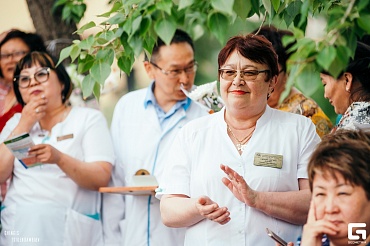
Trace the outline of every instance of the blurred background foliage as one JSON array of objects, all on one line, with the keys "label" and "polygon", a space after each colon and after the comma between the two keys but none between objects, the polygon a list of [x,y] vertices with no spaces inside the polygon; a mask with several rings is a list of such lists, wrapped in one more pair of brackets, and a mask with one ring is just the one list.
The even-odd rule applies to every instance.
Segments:
[{"label": "blurred background foliage", "polygon": [[[119,68],[129,76],[129,90],[136,89],[135,76],[131,73],[134,63],[144,52],[150,56],[155,40],[159,37],[167,43],[171,40],[176,28],[181,28],[188,32],[196,41],[196,58],[200,65],[196,80],[196,84],[214,81],[217,77],[217,54],[228,38],[234,35],[248,33],[262,25],[274,24],[277,28],[292,30],[295,38],[286,39],[284,43],[297,42],[292,48],[295,52],[288,62],[289,79],[287,85],[287,90],[294,85],[306,95],[315,99],[334,122],[336,116],[327,101],[323,97],[323,90],[318,73],[324,70],[335,76],[339,75],[345,68],[356,47],[356,41],[370,32],[370,1],[366,0],[259,0],[148,0],[110,0],[112,7],[110,11],[100,14],[107,19],[101,23],[89,22],[77,30],[77,34],[82,34],[87,30],[98,28],[97,32],[83,40],[74,40],[72,45],[62,50],[59,61],[69,58],[78,64],[78,72],[87,74],[82,82],[82,91],[85,98],[93,93],[98,99],[105,81],[109,75],[112,64],[116,60]],[[316,37],[309,37],[307,33],[309,29],[309,22],[311,18],[322,18],[324,30],[323,35]],[[75,0],[62,0],[66,3]]]}]

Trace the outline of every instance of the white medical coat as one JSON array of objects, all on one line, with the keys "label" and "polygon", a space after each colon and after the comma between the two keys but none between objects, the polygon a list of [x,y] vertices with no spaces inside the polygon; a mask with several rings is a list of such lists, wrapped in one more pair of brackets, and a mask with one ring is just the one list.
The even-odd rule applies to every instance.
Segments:
[{"label": "white medical coat", "polygon": [[[230,212],[231,221],[224,225],[205,219],[194,225],[187,228],[184,246],[201,246],[210,245],[214,246],[235,245],[241,246],[274,245],[273,240],[266,235],[265,227],[269,228],[287,241],[295,241],[301,233],[301,227],[269,216],[239,201],[222,182],[222,178],[226,176],[220,168],[220,164],[228,165],[242,176],[251,188],[259,191],[274,192],[295,191],[299,190],[298,178],[307,178],[307,165],[310,155],[321,138],[316,134],[315,127],[309,119],[300,115],[278,111],[267,106],[265,113],[257,120],[256,128],[243,153],[240,155],[227,133],[227,126],[224,119],[224,111],[192,121],[180,131],[170,150],[163,183],[161,184],[162,192],[156,194],[159,199],[162,194],[181,194],[194,198],[205,195],[209,197],[221,207],[226,206]],[[279,155],[283,155],[283,164],[281,169],[254,165],[254,157],[256,152]]]},{"label": "white medical coat", "polygon": [[[1,213],[2,230],[0,240],[0,245],[5,246],[19,245],[56,246],[72,246],[79,245],[98,246],[103,245],[103,235],[102,224],[100,219],[101,199],[100,193],[81,188],[72,180],[55,164],[46,164],[25,169],[16,158],[14,162],[13,178],[4,203],[4,207]],[[49,141],[45,137],[48,133],[41,130],[38,123],[31,129],[30,134],[35,144],[46,143],[75,158],[86,162],[103,161],[114,163],[114,150],[106,121],[102,113],[94,109],[73,107],[63,122],[57,124],[53,127]],[[9,120],[0,136],[0,142],[6,139],[19,122],[21,114],[16,114]],[[58,141],[56,137],[65,136],[72,133],[74,137]]]},{"label": "white medical coat", "polygon": [[[153,104],[148,104],[145,109],[144,104],[145,98],[148,88],[144,88],[127,94],[120,99],[115,108],[114,114],[111,126],[111,132],[115,150],[117,161],[114,172],[114,186],[124,186],[139,169],[146,169],[160,181],[164,169],[163,161],[178,131],[188,122],[194,119],[209,114],[193,102],[189,106],[186,110],[182,107],[177,110],[170,118],[164,129],[162,130]],[[107,229],[105,241],[106,245],[147,246],[148,225],[150,233],[150,246],[164,246],[183,245],[184,229],[169,228],[163,225],[160,217],[159,202],[155,197],[151,197],[149,202],[149,196],[113,195],[104,195],[104,213],[103,221]],[[148,212],[150,216],[148,219]]]}]

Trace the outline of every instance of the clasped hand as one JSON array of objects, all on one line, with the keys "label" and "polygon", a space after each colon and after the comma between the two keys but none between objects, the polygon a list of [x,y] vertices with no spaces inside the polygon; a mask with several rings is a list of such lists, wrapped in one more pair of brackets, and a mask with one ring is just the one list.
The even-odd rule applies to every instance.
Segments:
[{"label": "clasped hand", "polygon": [[208,197],[206,196],[202,196],[197,199],[196,203],[196,207],[200,215],[208,219],[223,225],[229,222],[230,220],[230,213],[227,208],[228,207],[219,207],[219,205]]}]

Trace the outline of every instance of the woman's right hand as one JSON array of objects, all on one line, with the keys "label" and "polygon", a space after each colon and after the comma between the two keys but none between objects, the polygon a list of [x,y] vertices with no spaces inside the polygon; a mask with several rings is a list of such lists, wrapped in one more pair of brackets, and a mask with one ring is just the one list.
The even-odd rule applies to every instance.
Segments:
[{"label": "woman's right hand", "polygon": [[47,100],[44,95],[40,95],[42,96],[34,97],[23,107],[22,114],[19,124],[23,126],[23,128],[27,128],[26,131],[30,130],[34,124],[44,117],[45,115]]},{"label": "woman's right hand", "polygon": [[206,218],[222,225],[227,224],[230,220],[230,213],[226,207],[219,207],[218,204],[211,200],[208,196],[202,196],[197,199],[196,203],[196,207],[200,215]]},{"label": "woman's right hand", "polygon": [[304,225],[303,230],[302,238],[301,242],[301,246],[321,246],[322,244],[322,240],[323,234],[332,235],[334,235],[338,233],[338,228],[332,223],[328,221],[323,219],[321,220],[317,220],[316,217],[316,209],[313,200],[311,200],[311,202],[307,220],[307,223]]}]

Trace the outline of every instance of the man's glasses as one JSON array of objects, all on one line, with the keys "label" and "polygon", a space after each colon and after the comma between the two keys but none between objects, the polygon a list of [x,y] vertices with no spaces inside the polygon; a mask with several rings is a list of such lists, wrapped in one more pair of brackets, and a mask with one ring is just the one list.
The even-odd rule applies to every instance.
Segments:
[{"label": "man's glasses", "polygon": [[0,59],[3,60],[8,60],[10,58],[14,58],[19,59],[23,57],[24,55],[28,53],[28,51],[15,51],[17,52],[9,53],[1,53],[0,55]]},{"label": "man's glasses", "polygon": [[29,87],[31,83],[31,79],[34,78],[37,82],[42,83],[48,81],[50,72],[50,68],[45,67],[40,70],[32,75],[33,76],[29,76],[23,75],[15,76],[14,81],[15,82],[19,85],[20,88],[27,88]]},{"label": "man's glasses", "polygon": [[254,81],[260,73],[267,73],[271,71],[269,70],[241,70],[223,69],[219,69],[221,76],[224,80],[231,81],[233,81],[239,72],[240,74],[240,78],[247,81]]},{"label": "man's glasses", "polygon": [[152,62],[150,62],[152,65],[159,69],[162,73],[166,75],[170,78],[176,78],[180,76],[183,70],[186,74],[193,74],[196,72],[197,68],[197,63],[195,62],[190,66],[183,69],[182,69],[164,70],[156,64]]}]

